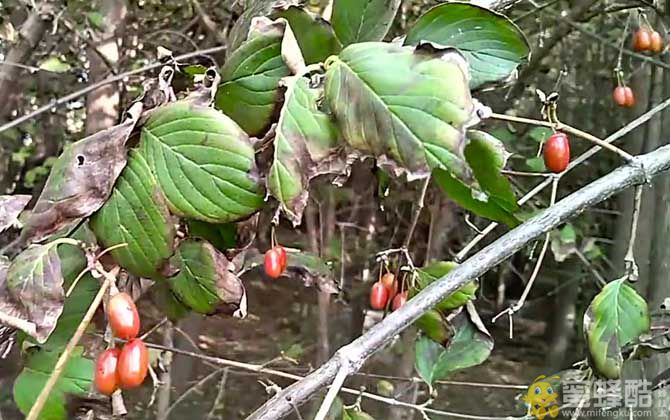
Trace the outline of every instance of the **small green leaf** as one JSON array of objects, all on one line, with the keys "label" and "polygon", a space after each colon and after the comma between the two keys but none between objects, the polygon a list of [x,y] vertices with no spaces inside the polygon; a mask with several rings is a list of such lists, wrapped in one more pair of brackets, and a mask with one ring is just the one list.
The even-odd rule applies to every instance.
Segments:
[{"label": "small green leaf", "polygon": [[296,226],[302,221],[302,214],[307,202],[308,194],[307,190],[310,179],[320,174],[319,163],[332,155],[337,141],[337,129],[328,115],[318,109],[317,102],[320,96],[320,89],[310,89],[307,78],[298,77],[289,80],[285,103],[282,109],[277,127],[274,143],[274,158],[267,181],[269,192],[280,201],[282,209]]},{"label": "small green leaf", "polygon": [[542,157],[535,157],[531,158],[527,158],[525,162],[528,169],[534,172],[546,172],[546,168]]},{"label": "small green leaf", "polygon": [[327,64],[325,97],[344,138],[350,147],[358,152],[371,155],[383,166],[389,166],[396,175],[406,171],[414,177],[426,176],[432,168],[446,169],[463,180],[470,177],[462,152],[465,142],[465,129],[477,121],[476,108],[467,85],[467,65],[462,55],[453,49],[441,50],[426,43],[414,48],[385,43],[369,42],[349,45],[336,57],[332,57]]},{"label": "small green leaf", "polygon": [[577,234],[573,225],[568,223],[559,231],[560,237],[561,242],[568,244],[576,244]]},{"label": "small green leaf", "polygon": [[622,348],[638,339],[640,335],[649,331],[650,327],[650,318],[646,301],[630,286],[626,282],[625,277],[608,283],[598,295],[593,299],[584,316],[584,329],[590,354],[590,359],[595,369],[604,376],[610,379],[619,379],[621,372],[621,368],[623,363]]},{"label": "small green leaf", "polygon": [[499,140],[487,133],[471,129],[468,133],[468,143],[465,149],[465,154],[466,160],[472,170],[479,185],[486,194],[501,207],[508,212],[513,213],[519,209],[518,205],[510,184],[507,178],[501,174],[501,170],[505,167],[509,154],[505,149],[504,145]]},{"label": "small green leaf", "polygon": [[236,247],[237,243],[237,229],[236,225],[232,223],[216,224],[209,223],[196,220],[188,220],[189,237],[205,239],[213,245],[219,250],[222,251]]},{"label": "small green leaf", "polygon": [[456,47],[464,53],[470,64],[472,78],[469,85],[474,89],[481,87],[485,84],[502,80],[510,77],[519,65],[526,61],[530,53],[530,47],[524,35],[514,23],[504,16],[485,8],[466,3],[450,2],[433,7],[420,18],[406,35],[405,44],[414,45],[422,41],[430,41],[446,46]]},{"label": "small green leaf", "polygon": [[357,409],[345,409],[343,412],[343,420],[375,420],[372,416],[365,412],[361,411]]},{"label": "small green leaf", "polygon": [[290,6],[284,10],[278,10],[272,14],[272,18],[285,18],[288,22],[296,38],[306,64],[313,64],[325,61],[330,56],[339,53],[342,47],[335,35],[332,28],[328,22],[317,16],[299,7],[294,6]]},{"label": "small green leaf", "polygon": [[106,248],[126,243],[127,246],[115,248],[110,252],[117,263],[135,275],[148,278],[158,278],[160,268],[171,255],[175,232],[174,225],[176,221],[170,214],[166,202],[144,157],[136,150],[132,150],[126,167],[119,178],[109,199],[103,206],[90,220],[90,225],[97,238]]},{"label": "small green leaf", "polygon": [[97,12],[89,12],[85,14],[87,19],[92,26],[96,29],[100,31],[104,31],[105,29],[104,20],[104,16],[101,14]]},{"label": "small green leaf", "polygon": [[43,61],[39,64],[39,68],[46,71],[57,73],[63,73],[67,71],[71,68],[70,64],[61,60],[60,58],[56,57],[50,57]]},{"label": "small green leaf", "polygon": [[473,306],[469,304],[467,308],[456,316],[453,321],[455,332],[454,336],[445,346],[441,345],[426,337],[420,338],[416,344],[416,365],[417,371],[421,377],[427,384],[432,386],[436,381],[444,379],[455,371],[480,364],[488,358],[493,348],[493,341],[490,335],[481,322]]},{"label": "small green leaf", "polygon": [[142,152],[155,176],[172,212],[177,215],[213,223],[224,223],[245,219],[263,205],[264,192],[256,166],[254,150],[248,137],[230,118],[211,108],[195,106],[185,102],[176,102],[156,110],[142,128],[141,141]]},{"label": "small green leaf", "polygon": [[551,136],[553,132],[550,128],[544,127],[534,127],[528,132],[528,136],[537,142],[542,143]]},{"label": "small green leaf", "polygon": [[[417,294],[429,285],[447,274],[459,265],[455,262],[439,261],[431,264],[418,270],[418,274],[416,287],[412,289],[412,296]],[[478,286],[477,281],[473,280],[464,285],[451,295],[441,301],[435,308],[441,311],[447,312],[460,307],[464,305],[468,302],[475,299]]]},{"label": "small green leaf", "polygon": [[422,333],[433,341],[445,346],[452,334],[451,328],[442,315],[438,310],[433,309],[423,314],[415,323],[416,327],[420,329]]},{"label": "small green leaf", "polygon": [[206,73],[207,67],[202,65],[194,64],[196,65],[189,65],[184,67],[183,70],[184,73],[192,77],[198,75]]},{"label": "small green leaf", "polygon": [[285,24],[277,22],[267,25],[263,31],[257,31],[251,34],[248,40],[230,55],[221,70],[221,83],[216,91],[215,106],[235,121],[244,130],[251,136],[260,136],[269,128],[275,115],[278,111],[278,105],[281,100],[281,92],[279,86],[279,80],[291,73],[281,57],[281,45],[284,33]]},{"label": "small green leaf", "polygon": [[459,205],[465,209],[474,213],[479,216],[504,223],[509,226],[513,227],[519,224],[518,219],[512,214],[501,206],[498,202],[489,199],[487,195],[474,189],[455,177],[449,172],[436,168],[433,172],[433,178],[436,182],[449,197]]},{"label": "small green leaf", "polygon": [[[94,362],[82,356],[83,348],[78,346],[73,352],[61,376],[50,393],[46,403],[39,417],[40,420],[63,420],[68,418],[66,407],[67,394],[83,396],[88,392],[92,384],[94,373]],[[23,414],[27,415],[50,376],[61,353],[31,347],[28,352],[23,369],[15,381],[13,389],[15,402]]]},{"label": "small green leaf", "polygon": [[394,18],[401,3],[401,0],[334,0],[333,4],[332,17],[331,22],[338,38],[345,46],[356,43],[372,41],[382,41],[393,23]]},{"label": "small green leaf", "polygon": [[170,263],[179,270],[179,274],[167,280],[170,288],[180,301],[197,312],[205,314],[212,314],[218,311],[232,314],[242,307],[246,315],[246,296],[244,287],[241,281],[237,278],[233,264],[227,260],[224,255],[207,242],[192,240],[186,240],[181,243]]},{"label": "small green leaf", "polygon": [[154,283],[149,292],[150,297],[152,301],[159,309],[163,313],[172,321],[175,322],[187,316],[190,312],[190,308],[185,305],[170,289],[167,283],[163,281],[159,281]]}]

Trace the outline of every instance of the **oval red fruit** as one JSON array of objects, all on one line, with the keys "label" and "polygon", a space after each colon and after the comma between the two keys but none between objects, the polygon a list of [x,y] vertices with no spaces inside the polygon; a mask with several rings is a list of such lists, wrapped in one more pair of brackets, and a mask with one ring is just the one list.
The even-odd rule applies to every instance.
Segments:
[{"label": "oval red fruit", "polygon": [[110,325],[116,337],[128,340],[136,337],[140,329],[140,320],[137,308],[131,297],[126,292],[122,292],[115,295],[109,300],[107,313]]},{"label": "oval red fruit", "polygon": [[656,31],[652,31],[650,37],[650,50],[653,52],[657,53],[661,53],[663,49],[663,39],[661,35]]},{"label": "oval red fruit", "polygon": [[285,248],[279,245],[278,245],[274,247],[274,248],[279,255],[279,261],[281,266],[281,270],[282,272],[286,269],[287,265],[287,252]]},{"label": "oval red fruit", "polygon": [[633,90],[629,87],[625,87],[625,95],[626,101],[625,106],[629,107],[633,107],[635,104],[635,98]]},{"label": "oval red fruit", "polygon": [[140,339],[134,339],[125,344],[120,354],[117,368],[119,381],[121,388],[127,389],[137,387],[141,385],[146,377],[148,370],[148,351],[144,342]]},{"label": "oval red fruit", "polygon": [[375,282],[372,287],[370,294],[370,304],[372,308],[377,310],[381,310],[385,308],[388,302],[389,296],[389,292],[387,288],[380,282]]},{"label": "oval red fruit", "polygon": [[274,279],[278,278],[282,274],[283,268],[282,270],[281,258],[280,254],[274,247],[266,252],[264,260],[264,265],[265,273],[270,277]]},{"label": "oval red fruit", "polygon": [[619,86],[614,89],[613,94],[613,99],[617,106],[626,107],[627,105],[626,88],[623,86]]},{"label": "oval red fruit", "polygon": [[648,28],[642,28],[638,29],[634,35],[633,40],[633,46],[634,50],[639,52],[644,51],[650,50],[652,42],[651,39],[651,33]]},{"label": "oval red fruit", "polygon": [[395,277],[393,273],[387,272],[382,276],[381,281],[381,282],[388,291],[389,293],[389,297],[391,297],[395,296],[397,292],[398,286],[397,282],[395,281]]},{"label": "oval red fruit", "polygon": [[99,392],[106,395],[110,395],[119,388],[120,383],[117,371],[118,362],[121,350],[115,348],[111,348],[102,353],[97,359],[95,377],[94,379],[96,388]]},{"label": "oval red fruit", "polygon": [[405,291],[397,294],[394,298],[392,302],[392,310],[395,311],[401,307],[406,303],[408,299],[408,295],[407,291]]},{"label": "oval red fruit", "polygon": [[555,173],[563,172],[568,166],[570,159],[570,150],[568,136],[564,133],[559,132],[555,133],[545,142],[543,150],[545,166],[551,171]]}]

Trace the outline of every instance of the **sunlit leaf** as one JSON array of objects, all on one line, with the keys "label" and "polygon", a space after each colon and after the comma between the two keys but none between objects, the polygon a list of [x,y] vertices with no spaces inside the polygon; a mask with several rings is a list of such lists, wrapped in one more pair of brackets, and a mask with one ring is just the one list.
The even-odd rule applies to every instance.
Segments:
[{"label": "sunlit leaf", "polygon": [[504,16],[482,7],[460,2],[448,2],[434,7],[424,14],[407,33],[405,44],[414,45],[422,41],[431,41],[441,45],[455,47],[464,53],[470,65],[472,77],[470,81],[471,88],[477,88],[487,83],[503,80],[511,76],[519,65],[526,61],[530,53],[530,47],[524,35],[514,23]]},{"label": "sunlit leaf", "polygon": [[379,41],[383,40],[392,24],[394,18],[401,3],[401,0],[334,0],[332,14],[331,22],[338,38],[345,46],[350,44],[371,41]]},{"label": "sunlit leaf", "polygon": [[274,142],[274,160],[267,180],[269,192],[278,199],[284,212],[295,225],[299,225],[302,219],[302,214],[307,202],[308,194],[307,188],[310,180],[321,173],[320,163],[332,156],[337,140],[337,129],[328,115],[318,109],[317,103],[320,91],[309,87],[307,79],[303,78],[290,79],[286,95],[286,101],[281,112]]},{"label": "sunlit leaf", "polygon": [[312,64],[322,62],[331,55],[336,54],[341,50],[341,45],[336,37],[330,24],[319,17],[299,7],[294,6],[290,6],[283,10],[279,9],[272,13],[271,17],[276,18],[281,17],[287,20],[296,38],[306,64]]},{"label": "sunlit leaf", "polygon": [[[411,295],[414,296],[429,285],[447,274],[459,265],[457,263],[448,261],[439,261],[419,269],[417,278],[416,287],[411,290]],[[475,298],[476,291],[478,287],[477,280],[472,280],[461,287],[455,292],[441,301],[435,308],[441,311],[447,312],[460,307],[464,305]]]},{"label": "sunlit leaf", "polygon": [[68,71],[71,67],[69,63],[63,61],[57,57],[49,57],[43,61],[39,64],[39,68],[46,71],[57,73],[62,73]]},{"label": "sunlit leaf", "polygon": [[584,329],[590,354],[590,360],[594,368],[602,375],[611,379],[619,378],[623,361],[622,348],[638,339],[640,335],[649,331],[650,325],[650,318],[646,301],[630,286],[626,282],[625,277],[608,283],[590,304],[584,316]]},{"label": "sunlit leaf", "polygon": [[254,150],[247,135],[229,118],[212,108],[198,107],[180,101],[156,110],[142,129],[141,140],[142,152],[157,180],[172,212],[177,215],[214,223],[223,223],[246,218],[262,206],[264,193],[256,167]]}]

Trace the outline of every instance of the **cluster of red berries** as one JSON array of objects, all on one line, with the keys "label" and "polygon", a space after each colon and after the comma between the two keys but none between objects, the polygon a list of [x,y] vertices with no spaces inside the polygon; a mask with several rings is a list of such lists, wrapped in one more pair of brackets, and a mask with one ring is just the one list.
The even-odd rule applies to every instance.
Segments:
[{"label": "cluster of red berries", "polygon": [[287,252],[285,248],[280,245],[276,245],[265,253],[264,264],[265,273],[271,278],[275,279],[281,276],[281,275],[285,270],[287,266]]},{"label": "cluster of red berries", "polygon": [[404,305],[408,299],[408,294],[407,290],[398,292],[398,284],[393,273],[388,272],[382,276],[381,279],[373,284],[370,293],[370,306],[376,310],[382,310],[386,308],[390,300],[391,302],[391,309],[394,311]]},{"label": "cluster of red berries", "polygon": [[631,87],[619,85],[614,90],[613,95],[613,99],[616,104],[621,107],[627,107],[629,108],[634,106],[635,102],[635,97]]},{"label": "cluster of red berries", "polygon": [[118,388],[127,389],[136,388],[142,384],[147,375],[149,363],[147,348],[141,338],[136,338],[140,329],[140,318],[135,304],[132,299],[127,293],[121,292],[113,296],[109,301],[107,315],[112,330],[115,336],[124,340],[128,340],[122,349],[114,348],[108,349],[100,355],[97,361],[95,376],[95,384],[98,391],[106,395],[112,395]]},{"label": "cluster of red berries", "polygon": [[633,49],[638,52],[648,51],[654,53],[661,53],[663,49],[663,38],[657,31],[645,26],[641,26],[633,35]]},{"label": "cluster of red berries", "polygon": [[546,168],[555,173],[561,173],[567,168],[570,161],[570,148],[568,136],[562,132],[554,132],[544,144],[543,149],[543,155]]}]

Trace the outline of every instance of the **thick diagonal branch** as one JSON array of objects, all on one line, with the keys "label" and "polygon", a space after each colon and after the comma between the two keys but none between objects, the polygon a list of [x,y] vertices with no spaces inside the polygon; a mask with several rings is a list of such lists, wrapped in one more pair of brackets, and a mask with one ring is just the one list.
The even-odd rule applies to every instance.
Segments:
[{"label": "thick diagonal branch", "polygon": [[664,146],[648,154],[639,156],[633,164],[623,166],[577,191],[503,236],[467,260],[447,275],[433,283],[397,311],[393,312],[384,320],[372,328],[368,332],[337,352],[340,357],[333,358],[304,379],[292,385],[276,395],[248,418],[252,420],[261,420],[280,419],[292,412],[294,406],[301,405],[330,383],[340,369],[340,360],[346,360],[354,365],[359,366],[374,353],[382,348],[397,334],[406,328],[424,313],[446,297],[471,280],[482,275],[526,246],[530,241],[550,231],[574,216],[627,188],[645,183],[649,179],[670,168],[670,146]]}]

